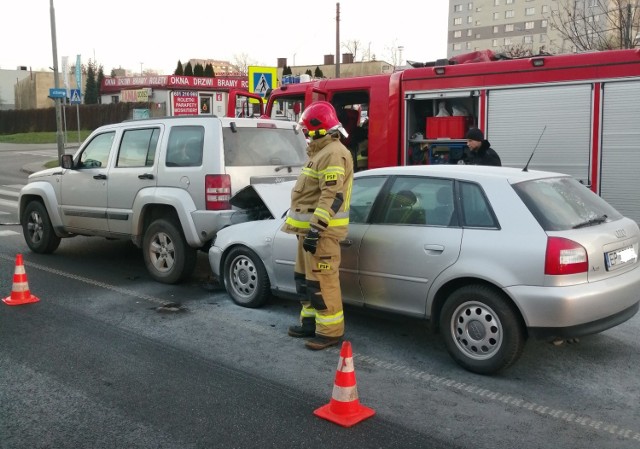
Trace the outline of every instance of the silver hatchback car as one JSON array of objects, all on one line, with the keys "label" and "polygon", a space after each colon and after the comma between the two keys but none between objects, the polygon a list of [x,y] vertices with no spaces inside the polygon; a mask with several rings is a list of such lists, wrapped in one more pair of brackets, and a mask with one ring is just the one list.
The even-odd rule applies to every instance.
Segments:
[{"label": "silver hatchback car", "polygon": [[[373,169],[355,174],[351,201],[349,234],[342,244],[341,282],[344,302],[427,319],[442,332],[449,353],[461,366],[475,373],[488,374],[507,368],[520,357],[527,339],[573,338],[603,331],[635,316],[640,304],[640,264],[638,258],[640,231],[636,222],[624,217],[597,195],[568,175],[503,167],[435,165]],[[280,231],[291,187],[290,183],[278,186],[251,186],[250,190],[260,196],[275,218],[233,225],[219,232],[209,252],[210,265],[236,303],[246,307],[259,307],[272,295],[295,295],[293,272],[296,249],[296,237]],[[256,205],[249,190],[235,197],[240,205]]]}]

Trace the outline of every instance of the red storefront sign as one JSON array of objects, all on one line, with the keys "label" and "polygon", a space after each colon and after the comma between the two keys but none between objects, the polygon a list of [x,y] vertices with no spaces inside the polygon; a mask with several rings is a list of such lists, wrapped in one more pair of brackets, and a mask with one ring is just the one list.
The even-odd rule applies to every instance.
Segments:
[{"label": "red storefront sign", "polygon": [[198,115],[199,111],[198,93],[194,91],[174,91],[172,96],[173,116],[188,115]]}]

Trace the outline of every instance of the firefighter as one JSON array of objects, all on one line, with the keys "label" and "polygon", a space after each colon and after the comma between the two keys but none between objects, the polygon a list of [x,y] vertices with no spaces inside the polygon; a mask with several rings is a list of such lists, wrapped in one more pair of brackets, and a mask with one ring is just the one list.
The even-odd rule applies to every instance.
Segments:
[{"label": "firefighter", "polygon": [[491,147],[489,141],[484,139],[484,134],[479,128],[472,128],[468,130],[466,137],[469,151],[465,153],[462,160],[458,162],[459,164],[478,165],[482,165],[501,166],[501,160],[498,154]]},{"label": "firefighter", "polygon": [[341,256],[339,241],[347,237],[348,215],[353,177],[353,161],[351,153],[340,141],[340,133],[346,134],[332,105],[326,101],[313,102],[301,114],[300,125],[308,130],[310,141],[307,151],[309,159],[298,178],[291,195],[291,205],[282,231],[298,235],[298,247],[294,275],[297,293],[300,298],[301,308],[299,325],[289,327],[288,335],[298,338],[308,338],[304,345],[311,350],[321,350],[339,343],[344,335],[344,317],[339,275]]}]

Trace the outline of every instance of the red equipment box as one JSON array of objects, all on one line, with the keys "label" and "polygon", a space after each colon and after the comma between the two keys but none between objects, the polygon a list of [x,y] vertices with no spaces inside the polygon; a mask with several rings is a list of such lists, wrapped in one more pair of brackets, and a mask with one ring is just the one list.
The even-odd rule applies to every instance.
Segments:
[{"label": "red equipment box", "polygon": [[464,139],[465,136],[468,129],[472,123],[471,117],[467,116],[451,116],[449,117],[427,117],[426,122],[426,139],[433,139],[446,138],[455,139]]}]

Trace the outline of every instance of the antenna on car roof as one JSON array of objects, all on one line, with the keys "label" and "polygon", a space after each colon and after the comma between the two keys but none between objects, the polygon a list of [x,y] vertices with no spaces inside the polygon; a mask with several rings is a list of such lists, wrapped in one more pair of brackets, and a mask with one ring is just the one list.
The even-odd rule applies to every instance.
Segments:
[{"label": "antenna on car roof", "polygon": [[529,171],[528,170],[529,163],[530,163],[534,154],[543,135],[546,129],[546,125],[545,125],[534,148],[525,166],[522,171],[525,172]]}]

